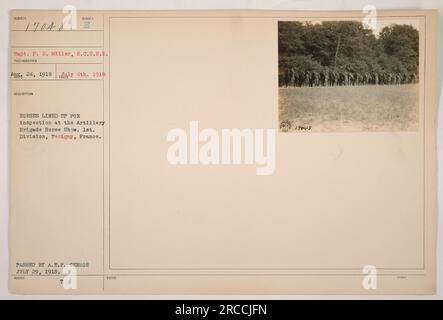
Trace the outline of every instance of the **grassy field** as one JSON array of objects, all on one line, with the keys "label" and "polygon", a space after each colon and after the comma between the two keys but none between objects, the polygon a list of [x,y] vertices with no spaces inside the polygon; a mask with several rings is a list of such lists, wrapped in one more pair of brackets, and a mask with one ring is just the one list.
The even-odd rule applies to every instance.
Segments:
[{"label": "grassy field", "polygon": [[367,86],[343,87],[283,88],[279,88],[279,120],[282,131],[297,131],[301,130],[320,131],[412,131],[418,130],[419,108],[419,89],[417,84],[396,86]]}]

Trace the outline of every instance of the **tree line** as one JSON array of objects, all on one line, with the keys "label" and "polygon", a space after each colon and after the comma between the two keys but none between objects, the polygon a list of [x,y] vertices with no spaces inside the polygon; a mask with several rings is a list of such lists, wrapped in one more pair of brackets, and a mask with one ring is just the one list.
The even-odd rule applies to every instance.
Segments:
[{"label": "tree line", "polygon": [[282,21],[278,23],[279,86],[283,87],[294,86],[300,87],[319,86],[374,85],[396,85],[418,83],[419,47],[419,34],[417,29],[410,25],[393,24],[382,29],[377,38],[371,29],[366,29],[361,22],[354,21],[325,22],[314,24],[310,22]]}]

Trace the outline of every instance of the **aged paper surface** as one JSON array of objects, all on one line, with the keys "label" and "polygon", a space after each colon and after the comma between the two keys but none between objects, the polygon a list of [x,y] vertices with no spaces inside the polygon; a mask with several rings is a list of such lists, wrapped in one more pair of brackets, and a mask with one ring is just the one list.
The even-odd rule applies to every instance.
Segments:
[{"label": "aged paper surface", "polygon": [[[105,11],[12,11],[10,15],[10,292],[32,294],[39,293],[260,294],[433,294],[435,289],[436,198],[436,48],[437,16],[435,11],[378,11],[379,27],[367,34],[358,28],[366,16],[358,12],[231,11]],[[389,51],[389,26],[399,25],[416,35],[416,65],[406,65],[399,57],[403,48]],[[363,44],[350,42],[358,33],[377,44],[385,41],[386,48],[363,67],[354,49]],[[320,33],[315,29],[332,30],[328,41],[334,44],[322,61],[321,48],[290,52],[300,38],[306,48]],[[304,35],[315,32],[304,38],[290,28],[299,28]],[[240,131],[242,140],[228,139]]]}]

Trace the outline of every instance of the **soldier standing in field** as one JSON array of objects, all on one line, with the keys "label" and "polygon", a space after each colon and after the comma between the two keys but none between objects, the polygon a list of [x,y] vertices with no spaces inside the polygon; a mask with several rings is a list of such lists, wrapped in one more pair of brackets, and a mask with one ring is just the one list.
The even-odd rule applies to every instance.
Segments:
[{"label": "soldier standing in field", "polygon": [[339,82],[339,73],[336,71],[334,71],[334,86],[338,86]]},{"label": "soldier standing in field", "polygon": [[383,83],[381,84],[386,85],[388,81],[388,74],[385,72],[383,72],[382,76],[383,74]]},{"label": "soldier standing in field", "polygon": [[345,84],[345,86],[348,86],[349,84],[349,72],[345,71],[344,73],[345,79],[344,78]]},{"label": "soldier standing in field", "polygon": [[295,86],[295,72],[294,68],[291,68],[290,71],[290,86]]},{"label": "soldier standing in field", "polygon": [[297,70],[295,70],[294,75],[294,86],[299,87],[300,85],[300,72]]},{"label": "soldier standing in field", "polygon": [[356,84],[356,74],[355,72],[351,72],[350,79],[350,84],[351,86],[355,86]]},{"label": "soldier standing in field", "polygon": [[357,72],[355,78],[355,85],[358,86],[359,86],[361,81],[361,77],[360,73]]},{"label": "soldier standing in field", "polygon": [[313,77],[312,86],[318,86],[319,84],[320,76],[318,72],[314,70],[313,73]]},{"label": "soldier standing in field", "polygon": [[288,87],[290,85],[291,73],[290,69],[286,69],[285,72],[284,83],[285,87]]},{"label": "soldier standing in field", "polygon": [[324,68],[322,72],[322,78],[323,86],[325,86],[325,87],[329,86],[329,72],[327,68]]},{"label": "soldier standing in field", "polygon": [[310,71],[307,71],[305,74],[305,86],[310,87],[311,85],[311,79],[312,75]]},{"label": "soldier standing in field", "polygon": [[344,85],[345,81],[345,76],[343,71],[340,71],[339,74],[339,85],[342,86]]}]

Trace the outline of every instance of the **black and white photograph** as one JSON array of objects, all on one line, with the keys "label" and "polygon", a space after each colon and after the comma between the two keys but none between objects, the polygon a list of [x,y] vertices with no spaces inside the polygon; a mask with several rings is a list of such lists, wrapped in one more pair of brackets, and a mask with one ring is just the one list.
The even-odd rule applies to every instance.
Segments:
[{"label": "black and white photograph", "polygon": [[419,120],[419,29],[418,21],[410,20],[378,20],[375,28],[370,28],[360,21],[278,21],[279,83],[279,124],[281,132],[319,131],[328,132],[391,131],[417,131]]},{"label": "black and white photograph", "polygon": [[[330,314],[338,301],[338,314],[345,314],[344,301],[349,300],[369,310],[369,303],[395,301],[393,312],[411,314],[410,302],[417,300],[443,300],[443,212],[442,140],[443,102],[443,0],[306,1],[164,0],[105,1],[101,0],[12,0],[0,2],[1,53],[0,111],[0,304],[9,299],[13,311],[50,314],[36,305],[57,301],[99,302],[100,313],[114,310],[101,303],[136,300],[148,319],[284,319],[305,310]],[[63,315],[86,316],[85,308],[63,307]],[[316,308],[317,300],[327,303],[328,308]],[[346,311],[358,320],[361,312]],[[124,314],[136,311],[124,306]],[[17,308],[26,301],[30,308]]]}]

